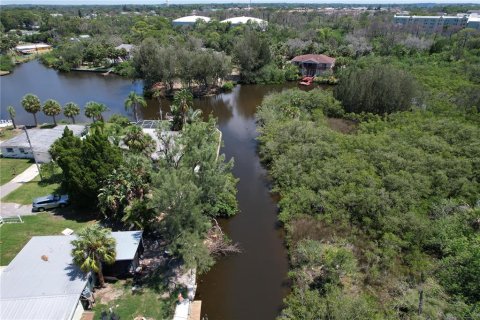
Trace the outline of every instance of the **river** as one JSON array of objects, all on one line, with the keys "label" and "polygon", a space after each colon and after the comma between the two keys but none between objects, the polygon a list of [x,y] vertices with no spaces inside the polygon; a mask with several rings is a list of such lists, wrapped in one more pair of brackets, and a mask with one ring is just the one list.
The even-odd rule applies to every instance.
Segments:
[{"label": "river", "polygon": [[[239,254],[220,259],[208,273],[199,277],[199,284],[196,298],[202,300],[202,315],[208,315],[209,320],[259,319],[264,320],[276,319],[282,307],[282,300],[288,292],[287,276],[288,266],[287,254],[283,241],[283,231],[278,226],[276,201],[269,192],[269,185],[265,170],[260,163],[257,152],[255,114],[256,109],[266,94],[293,86],[289,85],[261,85],[237,86],[232,92],[194,100],[194,105],[202,110],[205,115],[211,113],[218,118],[218,126],[223,134],[224,146],[221,152],[225,154],[227,159],[234,158],[235,164],[233,171],[234,175],[239,178],[237,197],[240,211],[235,217],[220,221],[224,230],[234,242],[238,242],[243,252]],[[33,116],[24,111],[20,103],[22,97],[27,93],[33,93],[39,96],[42,102],[52,97],[62,104],[72,101],[82,106],[87,102],[93,100],[106,104],[109,109],[107,116],[114,113],[126,114],[122,103],[132,89],[141,94],[142,82],[134,83],[113,75],[105,77],[99,74],[81,73],[60,73],[46,68],[36,60],[16,67],[13,74],[0,78],[0,109],[1,119],[7,119],[6,108],[10,104],[16,107],[18,124],[33,124]],[[142,110],[143,119],[158,119],[158,101],[150,100],[147,108]],[[49,118],[39,112],[39,122],[51,122]],[[164,111],[168,110],[168,101],[162,101],[162,107]],[[81,114],[78,121],[86,121],[85,117]]]}]

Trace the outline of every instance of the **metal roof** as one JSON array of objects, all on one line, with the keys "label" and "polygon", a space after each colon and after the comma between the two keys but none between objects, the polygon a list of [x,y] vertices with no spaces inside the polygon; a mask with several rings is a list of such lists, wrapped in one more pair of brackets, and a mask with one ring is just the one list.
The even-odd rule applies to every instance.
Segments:
[{"label": "metal roof", "polygon": [[302,55],[294,57],[292,60],[294,62],[308,62],[329,64],[333,64],[335,61],[335,59],[325,55],[321,54],[305,54],[307,55]]},{"label": "metal roof", "polygon": [[[65,127],[67,127],[72,131],[75,136],[80,136],[86,126],[80,125],[57,125],[56,127],[47,129],[33,128],[35,129],[28,129],[28,133],[34,150],[36,152],[48,152],[49,148],[56,140],[62,136],[64,131]],[[26,136],[25,131],[20,134],[10,139],[0,143],[0,147],[30,148]]]},{"label": "metal roof", "polygon": [[125,231],[121,232],[112,232],[112,236],[116,239],[116,261],[123,260],[131,260],[134,258],[142,238],[142,231]]},{"label": "metal roof", "polygon": [[81,293],[87,284],[87,277],[77,266],[73,264],[71,254],[72,246],[70,242],[76,237],[72,236],[43,236],[41,237],[33,237],[0,275],[0,318],[5,319],[69,319],[69,315],[75,310]]},{"label": "metal roof", "polygon": [[203,21],[208,23],[211,19],[211,18],[204,16],[187,16],[183,17],[173,20],[173,23],[194,23],[198,20],[203,20]]},{"label": "metal roof", "polygon": [[242,16],[240,17],[235,17],[223,20],[222,23],[231,23],[232,25],[245,24],[249,22],[256,23],[260,25],[266,25],[267,23],[267,21],[258,18]]},{"label": "metal roof", "polygon": [[[31,239],[6,268],[0,272],[0,319],[70,319],[74,312],[81,294],[87,283],[87,277],[72,261],[71,252],[72,248],[71,241],[76,239],[77,235],[61,236],[38,236]],[[112,236],[116,239],[117,261],[133,259],[141,240],[142,231],[129,231],[125,232],[112,232]]]}]

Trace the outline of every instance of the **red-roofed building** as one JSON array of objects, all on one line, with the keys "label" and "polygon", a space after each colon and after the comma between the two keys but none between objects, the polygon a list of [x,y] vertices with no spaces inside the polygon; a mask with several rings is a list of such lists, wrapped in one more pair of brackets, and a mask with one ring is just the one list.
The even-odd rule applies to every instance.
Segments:
[{"label": "red-roofed building", "polygon": [[299,67],[301,72],[303,76],[317,76],[322,74],[332,69],[335,63],[335,59],[325,55],[321,54],[308,54],[306,55],[301,55],[296,57],[291,60],[291,62]]}]

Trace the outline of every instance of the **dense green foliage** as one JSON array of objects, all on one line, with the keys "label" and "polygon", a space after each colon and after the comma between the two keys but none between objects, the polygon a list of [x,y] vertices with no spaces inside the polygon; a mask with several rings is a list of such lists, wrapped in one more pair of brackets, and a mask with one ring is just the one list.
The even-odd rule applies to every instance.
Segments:
[{"label": "dense green foliage", "polygon": [[97,197],[105,179],[122,163],[122,156],[119,148],[111,144],[107,136],[101,133],[100,130],[95,130],[84,139],[74,136],[72,132],[66,127],[63,136],[54,143],[50,150],[53,159],[62,170],[62,186],[71,196],[73,202],[80,205],[94,206],[97,202]]},{"label": "dense green foliage", "polygon": [[7,55],[0,55],[0,70],[3,71],[9,71],[9,72],[13,71],[14,65],[14,64],[11,57]]},{"label": "dense green foliage", "polygon": [[335,89],[335,98],[340,99],[347,112],[369,112],[378,114],[391,113],[397,111],[404,111],[409,109],[416,94],[416,89],[417,85],[411,75],[401,70],[393,68],[389,66],[377,65],[362,69],[349,69],[342,77],[340,83]]},{"label": "dense green foliage", "polygon": [[[412,318],[417,316],[420,302],[423,306],[419,318],[444,318],[449,316],[474,318],[480,314],[472,308],[478,301],[478,252],[480,208],[475,208],[480,190],[479,170],[480,130],[479,122],[469,120],[461,113],[447,117],[424,111],[397,113],[383,119],[371,117],[369,121],[360,123],[355,133],[347,136],[329,128],[323,115],[326,109],[322,99],[329,94],[315,93],[286,92],[266,98],[259,112],[261,157],[268,166],[275,183],[274,191],[280,192],[280,219],[286,225],[291,253],[292,269],[291,276],[294,282],[294,291],[286,300],[287,306],[281,318],[332,319]],[[336,315],[334,305],[342,305],[342,313]],[[419,302],[419,290],[424,292],[425,298]]]}]

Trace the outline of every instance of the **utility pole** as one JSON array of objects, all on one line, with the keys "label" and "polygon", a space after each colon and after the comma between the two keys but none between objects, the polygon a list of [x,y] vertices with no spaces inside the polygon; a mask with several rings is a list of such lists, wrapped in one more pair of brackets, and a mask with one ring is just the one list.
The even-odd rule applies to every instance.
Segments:
[{"label": "utility pole", "polygon": [[40,169],[39,165],[36,159],[34,150],[29,137],[28,131],[26,127],[27,126],[23,126],[24,132],[25,130],[27,140],[29,144],[30,148],[32,152],[33,158],[37,167],[38,172],[40,177],[40,180],[43,180]]}]

